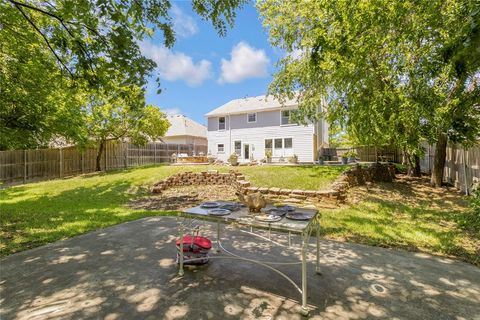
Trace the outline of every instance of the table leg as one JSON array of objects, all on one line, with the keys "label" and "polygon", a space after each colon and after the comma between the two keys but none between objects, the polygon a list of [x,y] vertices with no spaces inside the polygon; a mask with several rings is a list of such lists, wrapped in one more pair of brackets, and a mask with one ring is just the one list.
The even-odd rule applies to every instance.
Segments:
[{"label": "table leg", "polygon": [[184,232],[183,227],[183,223],[179,228],[179,237],[180,241],[179,256],[179,270],[178,274],[179,276],[183,276],[184,274],[184,268],[183,270],[184,263],[184,259],[183,246],[184,248],[183,241],[183,236]]},{"label": "table leg", "polygon": [[320,275],[321,275],[319,259],[320,251],[320,224],[317,223],[316,228],[316,273]]},{"label": "table leg", "polygon": [[308,244],[308,232],[306,232],[302,235],[303,241],[301,249],[302,267],[302,302],[301,313],[306,316],[307,316],[309,312],[307,304],[307,262],[306,260]]},{"label": "table leg", "polygon": [[217,222],[217,249],[217,253],[220,253],[221,252],[220,245],[220,222]]}]

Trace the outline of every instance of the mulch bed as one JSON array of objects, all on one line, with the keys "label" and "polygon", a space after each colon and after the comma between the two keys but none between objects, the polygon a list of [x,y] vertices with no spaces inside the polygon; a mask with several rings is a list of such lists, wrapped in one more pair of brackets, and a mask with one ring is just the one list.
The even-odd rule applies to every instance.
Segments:
[{"label": "mulch bed", "polygon": [[199,204],[206,201],[223,200],[239,200],[235,194],[236,190],[233,186],[219,185],[209,185],[207,186],[187,186],[175,187],[165,190],[160,194],[130,201],[128,205],[129,207],[134,209],[155,210],[182,210]]}]

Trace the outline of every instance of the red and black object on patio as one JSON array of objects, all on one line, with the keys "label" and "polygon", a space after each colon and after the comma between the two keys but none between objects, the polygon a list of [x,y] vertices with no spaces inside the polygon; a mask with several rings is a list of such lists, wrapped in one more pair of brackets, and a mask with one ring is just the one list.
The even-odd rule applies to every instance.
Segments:
[{"label": "red and black object on patio", "polygon": [[[199,264],[204,264],[209,262],[208,254],[212,247],[212,243],[210,239],[197,235],[195,236],[186,234],[188,235],[183,236],[183,248],[184,264],[192,264],[190,265]],[[177,263],[179,262],[180,246],[180,239],[176,240],[177,254]]]}]

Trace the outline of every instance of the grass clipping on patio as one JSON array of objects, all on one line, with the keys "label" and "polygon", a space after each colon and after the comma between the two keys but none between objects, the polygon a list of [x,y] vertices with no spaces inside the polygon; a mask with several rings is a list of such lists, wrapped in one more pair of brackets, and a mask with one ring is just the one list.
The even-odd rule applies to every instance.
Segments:
[{"label": "grass clipping on patio", "polygon": [[464,221],[467,215],[472,214],[468,207],[468,202],[455,188],[431,188],[427,178],[411,178],[400,175],[394,183],[376,183],[372,185],[353,188],[348,193],[347,204],[337,209],[322,210],[322,231],[325,238],[355,242],[376,246],[400,248],[412,251],[420,251],[440,255],[456,257],[476,265],[480,265],[480,235],[472,229],[461,228],[458,221]]}]

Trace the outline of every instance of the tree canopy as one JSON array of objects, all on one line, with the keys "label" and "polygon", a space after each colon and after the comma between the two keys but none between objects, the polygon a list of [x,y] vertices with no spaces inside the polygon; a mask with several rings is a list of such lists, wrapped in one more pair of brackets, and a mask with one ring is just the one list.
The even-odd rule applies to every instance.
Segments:
[{"label": "tree canopy", "polygon": [[[77,140],[86,139],[78,136],[79,130],[70,130],[78,124],[85,106],[80,105],[85,93],[115,96],[135,92],[135,96],[129,96],[130,104],[145,105],[144,95],[148,77],[154,74],[155,63],[141,54],[138,42],[158,31],[163,36],[164,46],[171,47],[176,39],[170,15],[171,0],[138,1],[134,0],[90,0],[82,1],[70,0],[46,1],[5,0],[0,3],[0,105],[0,148],[24,148],[45,145],[54,134],[66,135],[68,139]],[[228,26],[233,25],[236,10],[247,1],[233,1],[195,0],[191,2],[193,11],[204,19],[210,21],[220,35],[224,35]]]},{"label": "tree canopy", "polygon": [[[473,0],[395,1],[329,0],[280,2],[273,0],[262,0],[257,3],[273,45],[284,49],[290,54],[278,62],[278,70],[269,90],[280,97],[293,96],[294,91],[301,90],[301,110],[311,117],[324,96],[328,101],[328,119],[343,124],[356,143],[373,145],[394,144],[414,155],[421,154],[420,140],[424,138],[437,144],[437,159],[444,159],[436,165],[434,184],[440,184],[445,156],[446,140],[470,144],[480,137],[480,114],[480,2]],[[295,58],[294,52],[301,53],[299,58]]]}]

